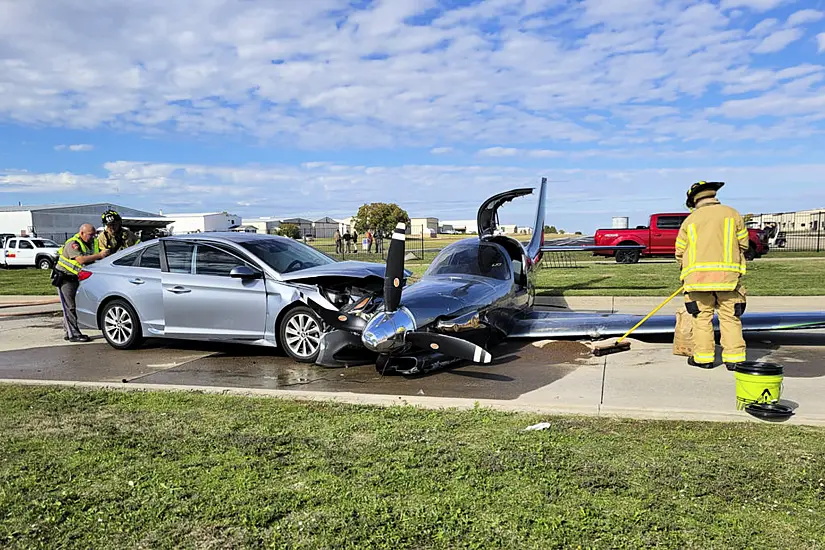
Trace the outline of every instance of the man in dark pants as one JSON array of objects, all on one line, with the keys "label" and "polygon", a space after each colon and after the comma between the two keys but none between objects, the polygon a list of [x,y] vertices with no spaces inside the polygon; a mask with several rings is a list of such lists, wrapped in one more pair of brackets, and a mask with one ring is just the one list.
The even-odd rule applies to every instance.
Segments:
[{"label": "man in dark pants", "polygon": [[90,224],[83,224],[77,234],[70,238],[59,251],[58,261],[54,268],[52,282],[58,289],[64,316],[65,340],[72,342],[88,342],[91,338],[82,334],[77,322],[76,305],[75,299],[79,285],[78,273],[84,266],[104,258],[110,254],[109,250],[100,251],[98,242],[95,238],[95,228]]}]

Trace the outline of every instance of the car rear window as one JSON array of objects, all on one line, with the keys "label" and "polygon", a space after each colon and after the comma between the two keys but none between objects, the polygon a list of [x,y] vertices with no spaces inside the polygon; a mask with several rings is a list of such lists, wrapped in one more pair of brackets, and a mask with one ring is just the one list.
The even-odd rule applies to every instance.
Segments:
[{"label": "car rear window", "polygon": [[657,220],[657,229],[680,229],[683,222],[686,218],[686,216],[660,216]]},{"label": "car rear window", "polygon": [[127,254],[120,258],[112,262],[113,265],[122,266],[134,266],[138,254],[138,250]]},{"label": "car rear window", "polygon": [[190,243],[169,241],[165,243],[166,258],[169,270],[169,272],[174,273],[190,274],[192,271],[192,258],[194,250],[194,245]]},{"label": "car rear window", "polygon": [[159,245],[155,244],[148,247],[144,250],[138,262],[137,267],[152,269],[159,269],[161,268],[159,252]]},{"label": "car rear window", "polygon": [[220,276],[229,277],[231,270],[237,266],[244,265],[243,261],[228,253],[208,246],[198,245],[196,263],[196,274],[201,275]]}]

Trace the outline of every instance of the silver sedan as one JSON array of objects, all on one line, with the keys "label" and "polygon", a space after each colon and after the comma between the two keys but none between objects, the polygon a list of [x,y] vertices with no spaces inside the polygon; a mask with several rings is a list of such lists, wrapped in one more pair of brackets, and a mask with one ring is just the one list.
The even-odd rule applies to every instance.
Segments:
[{"label": "silver sedan", "polygon": [[329,309],[337,309],[377,291],[369,287],[383,282],[384,265],[364,262],[340,262],[303,243],[283,237],[242,233],[204,233],[169,237],[139,244],[86,267],[81,273],[77,304],[78,319],[82,326],[101,330],[108,343],[119,350],[138,347],[145,338],[167,338],[228,342],[281,347],[293,358],[302,362],[313,362],[318,355],[321,332],[326,329],[314,310],[307,305],[308,298]]}]

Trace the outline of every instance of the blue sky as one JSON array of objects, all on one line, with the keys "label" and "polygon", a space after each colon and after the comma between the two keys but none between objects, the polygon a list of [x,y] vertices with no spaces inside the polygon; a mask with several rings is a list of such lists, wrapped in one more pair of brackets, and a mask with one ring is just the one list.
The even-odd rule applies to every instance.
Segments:
[{"label": "blue sky", "polygon": [[[547,221],[572,232],[610,225],[612,215],[629,216],[634,226],[656,211],[682,210],[685,190],[697,179],[722,179],[728,183],[721,198],[746,213],[825,207],[825,0],[581,0],[526,0],[256,1],[252,0],[150,1],[29,0],[0,4],[4,30],[0,38],[0,204],[109,201],[155,212],[226,210],[245,216],[347,217],[366,201],[396,201],[413,216],[471,219],[483,198],[508,188],[537,185],[542,175],[552,180]],[[535,203],[522,199],[502,211],[502,223],[528,223]]]}]

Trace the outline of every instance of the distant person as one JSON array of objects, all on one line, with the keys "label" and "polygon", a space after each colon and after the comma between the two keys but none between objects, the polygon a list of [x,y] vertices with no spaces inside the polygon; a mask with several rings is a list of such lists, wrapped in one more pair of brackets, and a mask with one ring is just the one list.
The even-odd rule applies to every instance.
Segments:
[{"label": "distant person", "polygon": [[347,253],[351,252],[351,234],[347,231],[346,230],[343,236],[343,239],[345,243],[346,251]]},{"label": "distant person", "polygon": [[58,252],[58,260],[52,274],[52,285],[57,286],[63,312],[65,334],[64,339],[73,342],[88,342],[91,338],[82,334],[77,322],[76,305],[76,296],[79,286],[78,274],[84,266],[106,257],[112,252],[107,249],[100,251],[99,243],[95,236],[95,228],[90,224],[84,224],[79,229],[78,233],[71,237]]},{"label": "distant person", "polygon": [[354,253],[356,253],[357,255],[359,245],[358,240],[358,236],[357,232],[353,229],[352,238],[354,249]]},{"label": "distant person", "polygon": [[749,234],[742,217],[735,209],[721,204],[715,195],[725,182],[709,182],[701,181],[694,184],[687,193],[686,205],[693,211],[682,224],[676,242],[676,258],[682,265],[681,276],[686,292],[686,309],[694,317],[693,328],[694,354],[687,360],[690,365],[702,368],[713,368],[715,364],[715,343],[713,322],[714,310],[718,313],[723,352],[722,358],[728,370],[735,370],[736,366],[746,360],[746,345],[743,337],[741,317],[746,309],[745,291],[741,286],[741,278],[745,273],[747,264],[743,253],[749,249]]},{"label": "distant person", "polygon": [[337,255],[342,253],[342,244],[341,239],[342,239],[341,235],[340,230],[336,229],[333,236],[335,245],[335,249]]},{"label": "distant person", "polygon": [[373,243],[374,238],[373,237],[374,229],[370,228],[371,229],[368,229],[366,234],[367,244],[367,251],[368,253],[372,253],[372,249]]}]

